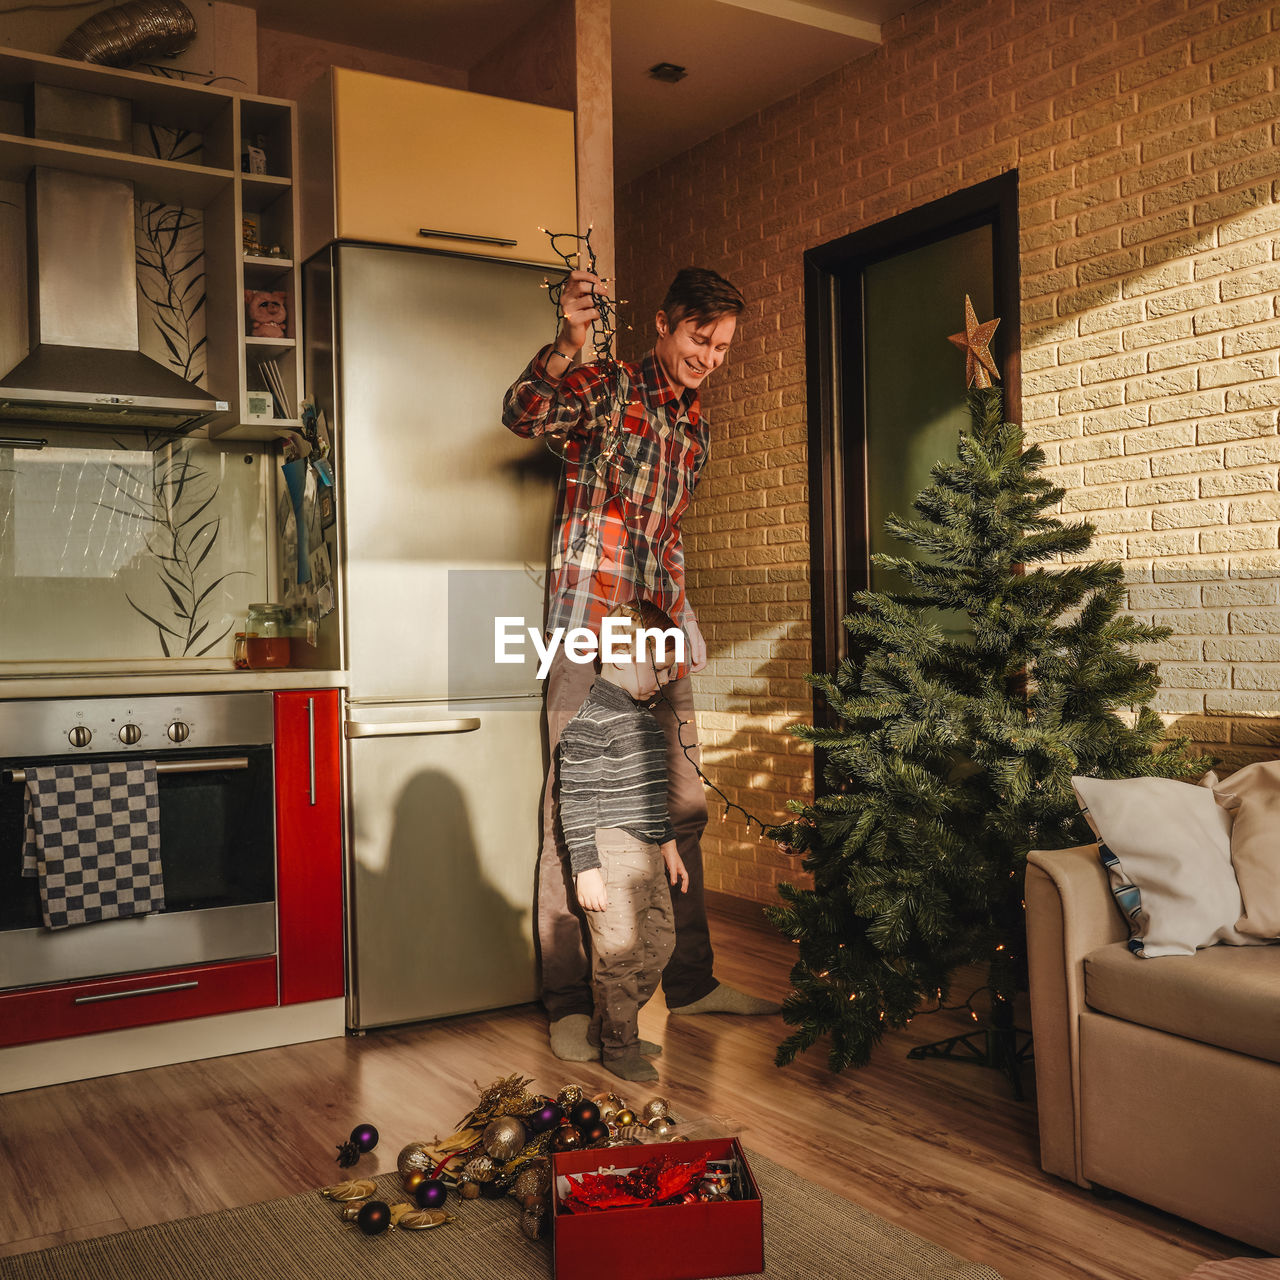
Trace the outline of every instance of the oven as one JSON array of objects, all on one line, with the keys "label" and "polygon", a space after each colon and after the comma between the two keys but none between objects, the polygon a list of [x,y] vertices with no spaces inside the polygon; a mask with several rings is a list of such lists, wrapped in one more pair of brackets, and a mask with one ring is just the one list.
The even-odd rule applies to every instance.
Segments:
[{"label": "oven", "polygon": [[[268,691],[216,694],[0,702],[0,991],[275,954],[277,949],[276,872],[272,695]],[[162,912],[50,930],[43,926],[37,878],[21,877],[26,768],[75,760],[106,762],[136,757],[156,760],[160,819],[160,848],[166,909]]]}]

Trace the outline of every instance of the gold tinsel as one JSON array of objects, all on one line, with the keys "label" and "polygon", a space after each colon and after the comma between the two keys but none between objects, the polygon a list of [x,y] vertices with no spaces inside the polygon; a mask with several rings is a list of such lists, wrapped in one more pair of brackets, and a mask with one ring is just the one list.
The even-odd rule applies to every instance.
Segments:
[{"label": "gold tinsel", "polygon": [[531,1081],[517,1073],[495,1082],[482,1091],[476,1106],[459,1124],[460,1129],[470,1128],[480,1130],[491,1120],[500,1116],[511,1115],[524,1116],[537,1109],[540,1099],[535,1095],[528,1093],[526,1087]]}]

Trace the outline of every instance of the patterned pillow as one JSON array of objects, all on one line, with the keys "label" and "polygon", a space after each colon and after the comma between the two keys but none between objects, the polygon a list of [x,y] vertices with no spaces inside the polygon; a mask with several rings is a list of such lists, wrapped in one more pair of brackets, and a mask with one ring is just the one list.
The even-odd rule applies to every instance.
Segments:
[{"label": "patterned pillow", "polygon": [[1262,941],[1239,933],[1234,925],[1241,914],[1241,896],[1231,864],[1231,814],[1217,804],[1210,788],[1162,778],[1111,780],[1077,777],[1072,780],[1080,806],[1097,838],[1114,896],[1131,930],[1130,949],[1141,956],[1188,955],[1220,941],[1241,946]]}]

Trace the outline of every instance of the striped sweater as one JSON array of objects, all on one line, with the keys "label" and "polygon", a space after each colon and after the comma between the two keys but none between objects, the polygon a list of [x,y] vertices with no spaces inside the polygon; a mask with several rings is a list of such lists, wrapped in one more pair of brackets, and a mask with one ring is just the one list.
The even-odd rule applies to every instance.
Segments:
[{"label": "striped sweater", "polygon": [[585,702],[563,730],[559,742],[560,807],[562,824],[574,875],[601,865],[595,838],[596,828],[623,828],[638,838],[660,844],[675,838],[667,806],[666,737],[651,711],[634,701],[625,690],[598,676]]}]

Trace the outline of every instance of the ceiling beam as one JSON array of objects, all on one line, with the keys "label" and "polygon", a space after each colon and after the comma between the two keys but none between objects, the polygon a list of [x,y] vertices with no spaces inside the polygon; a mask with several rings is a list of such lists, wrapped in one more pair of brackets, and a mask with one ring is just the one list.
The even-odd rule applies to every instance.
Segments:
[{"label": "ceiling beam", "polygon": [[843,14],[800,0],[718,0],[721,3],[877,44],[881,43],[881,29],[877,23]]}]

